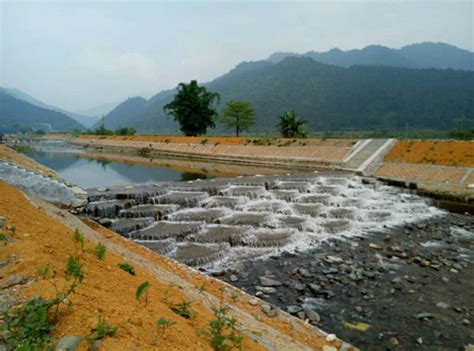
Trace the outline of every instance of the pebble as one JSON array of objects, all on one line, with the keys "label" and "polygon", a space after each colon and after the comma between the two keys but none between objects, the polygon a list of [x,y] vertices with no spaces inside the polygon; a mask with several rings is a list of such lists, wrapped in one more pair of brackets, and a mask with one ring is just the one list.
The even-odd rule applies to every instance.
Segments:
[{"label": "pebble", "polygon": [[258,300],[256,299],[251,299],[247,302],[251,305],[254,306],[258,305]]},{"label": "pebble", "polygon": [[398,345],[399,343],[398,339],[394,337],[391,337],[389,340],[390,344],[394,345]]},{"label": "pebble", "polygon": [[418,344],[422,345],[423,344],[423,340],[422,337],[418,337],[420,338],[416,338],[418,339],[416,340]]},{"label": "pebble", "polygon": [[462,324],[466,326],[470,325],[470,321],[467,319],[463,319],[462,322]]},{"label": "pebble", "polygon": [[328,342],[332,342],[336,340],[337,338],[335,334],[328,334],[326,337],[326,341]]},{"label": "pebble", "polygon": [[239,279],[237,275],[233,274],[230,276],[230,281],[233,282],[237,282]]},{"label": "pebble", "polygon": [[370,243],[369,246],[369,247],[374,249],[379,250],[382,248],[374,243]]},{"label": "pebble", "polygon": [[60,339],[60,340],[58,344],[54,350],[57,351],[75,351],[78,347],[81,341],[81,337],[77,336],[65,336]]},{"label": "pebble", "polygon": [[270,305],[266,304],[263,304],[261,308],[262,312],[264,312],[267,316],[272,317],[274,317],[278,315],[278,313],[277,309],[272,308]]},{"label": "pebble", "polygon": [[449,308],[449,305],[443,302],[439,302],[435,305],[440,308],[445,309]]},{"label": "pebble", "polygon": [[417,314],[416,313],[415,318],[420,319],[429,319],[434,318],[434,315],[430,313],[426,312],[422,312]]},{"label": "pebble", "polygon": [[269,278],[263,276],[259,277],[259,278],[261,286],[270,287],[277,287],[282,285],[283,284],[279,281]]},{"label": "pebble", "polygon": [[288,313],[293,314],[295,314],[303,310],[302,309],[300,306],[292,305],[291,305],[287,307],[287,309]]},{"label": "pebble", "polygon": [[318,294],[321,290],[322,289],[321,285],[311,283],[307,285],[309,286],[309,288],[313,293]]},{"label": "pebble", "polygon": [[262,292],[266,294],[271,294],[276,292],[276,289],[272,287],[268,287],[256,286],[256,290]]}]

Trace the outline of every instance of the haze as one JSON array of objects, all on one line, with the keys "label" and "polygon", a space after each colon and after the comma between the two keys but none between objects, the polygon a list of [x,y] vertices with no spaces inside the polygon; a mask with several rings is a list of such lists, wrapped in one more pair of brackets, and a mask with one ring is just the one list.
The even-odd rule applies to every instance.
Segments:
[{"label": "haze", "polygon": [[323,51],[336,47],[343,49],[360,48],[374,43],[397,48],[407,44],[426,41],[444,42],[473,51],[473,1],[419,1],[399,1],[381,2],[369,1],[309,2],[178,2],[61,2],[0,2],[1,19],[0,36],[0,85],[20,89],[50,104],[74,111],[79,111],[103,104],[121,100],[128,96],[152,94],[174,87],[178,82],[191,80],[208,81],[228,71],[241,61],[260,60],[277,51],[305,52],[311,50]]}]

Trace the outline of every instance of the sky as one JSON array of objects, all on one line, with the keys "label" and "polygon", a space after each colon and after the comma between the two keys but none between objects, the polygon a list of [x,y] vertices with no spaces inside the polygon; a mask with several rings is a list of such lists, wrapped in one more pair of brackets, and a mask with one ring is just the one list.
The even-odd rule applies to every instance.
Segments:
[{"label": "sky", "polygon": [[332,48],[351,49],[377,44],[398,48],[408,44],[427,41],[445,42],[474,52],[474,0],[460,1],[453,0],[425,1],[398,0],[292,1],[85,1],[64,0],[55,2],[0,0],[0,86],[19,89],[49,104],[76,112],[111,102],[119,102],[129,96],[152,94],[175,87],[179,82],[194,79],[203,82],[209,81],[225,73],[241,62],[265,59],[272,53],[278,51],[304,52],[312,50],[325,51]]}]

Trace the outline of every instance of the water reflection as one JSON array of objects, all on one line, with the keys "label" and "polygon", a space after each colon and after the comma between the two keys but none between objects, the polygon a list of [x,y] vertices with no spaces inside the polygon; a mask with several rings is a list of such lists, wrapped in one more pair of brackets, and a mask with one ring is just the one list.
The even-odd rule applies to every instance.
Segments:
[{"label": "water reflection", "polygon": [[210,178],[205,174],[197,172],[184,172],[174,169],[154,166],[140,165],[113,161],[105,159],[95,159],[83,158],[77,154],[50,152],[41,152],[36,151],[26,154],[31,158],[56,171],[64,178],[85,188],[92,187],[119,185],[134,183],[140,183],[166,181],[185,181]]}]

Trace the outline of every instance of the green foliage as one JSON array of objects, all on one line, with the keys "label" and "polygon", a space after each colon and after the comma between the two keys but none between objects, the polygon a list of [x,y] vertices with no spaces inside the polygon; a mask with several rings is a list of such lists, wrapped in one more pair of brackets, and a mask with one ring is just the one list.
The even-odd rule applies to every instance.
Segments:
[{"label": "green foliage", "polygon": [[0,241],[8,242],[9,240],[7,236],[7,235],[2,232],[0,232]]},{"label": "green foliage", "polygon": [[119,263],[118,266],[119,268],[128,273],[131,275],[135,276],[136,274],[133,266],[127,263]]},{"label": "green foliage", "polygon": [[115,133],[116,135],[125,136],[132,136],[136,134],[136,130],[133,128],[128,127],[124,127],[122,128],[116,129]]},{"label": "green foliage", "polygon": [[[49,350],[52,339],[51,332],[58,320],[60,305],[72,306],[72,302],[69,297],[75,293],[76,287],[83,281],[84,275],[78,257],[70,256],[67,265],[65,272],[66,281],[70,281],[70,285],[64,287],[64,290],[59,290],[56,281],[56,274],[53,272],[53,285],[56,291],[56,295],[53,299],[47,300],[40,298],[32,298],[20,306],[12,309],[4,314],[2,326],[3,331],[2,335],[8,345],[15,350],[21,350],[25,351],[34,350]],[[49,270],[49,266],[38,269],[38,271],[46,280]]]},{"label": "green foliage", "polygon": [[144,295],[145,293],[145,306],[147,303],[148,289],[152,286],[148,283],[150,282],[144,281],[137,289],[135,295],[136,300],[140,300],[143,294]]},{"label": "green foliage", "polygon": [[202,145],[204,145],[208,143],[208,139],[203,139],[201,142]]},{"label": "green foliage", "polygon": [[236,319],[228,315],[229,306],[225,305],[220,305],[222,306],[212,308],[215,319],[209,321],[209,332],[211,336],[211,344],[213,349],[217,351],[231,350],[233,349],[242,350],[242,343],[243,337],[239,333],[236,327]]},{"label": "green foliage", "polygon": [[79,281],[77,282],[81,283],[84,277],[84,274],[82,270],[82,265],[80,264],[79,257],[74,256],[70,256],[68,259],[67,266],[65,273],[67,281],[68,280],[73,279]]},{"label": "green foliage", "polygon": [[281,135],[284,138],[307,138],[307,133],[304,127],[304,125],[308,122],[303,119],[298,117],[294,111],[290,111],[283,114],[279,116],[279,122],[277,125]]},{"label": "green foliage", "polygon": [[173,116],[175,120],[179,123],[181,131],[187,136],[195,136],[205,134],[208,128],[214,128],[215,124],[214,120],[217,116],[217,112],[212,106],[216,100],[219,104],[220,96],[216,93],[208,92],[206,88],[198,85],[197,81],[193,80],[189,84],[181,83],[178,86],[178,93],[175,95],[174,100],[164,106],[163,109],[166,113]]},{"label": "green foliage", "polygon": [[171,307],[172,311],[181,316],[187,319],[189,319],[194,318],[197,314],[191,307],[192,302],[184,300],[177,304],[171,304],[170,308]]},{"label": "green foliage", "polygon": [[3,318],[3,322],[2,326],[3,336],[7,344],[15,350],[48,350],[52,341],[51,332],[56,325],[50,321],[49,311],[54,304],[53,301],[45,300],[41,298],[32,298],[22,305],[6,312]]},{"label": "green foliage", "polygon": [[94,250],[94,253],[96,257],[100,260],[103,260],[105,257],[106,252],[106,248],[103,244],[99,242],[96,246]]},{"label": "green foliage", "polygon": [[473,140],[474,138],[474,128],[470,130],[460,130],[452,131],[451,134],[452,137],[457,139],[466,140]]},{"label": "green foliage", "polygon": [[227,102],[227,105],[222,114],[219,121],[229,128],[235,129],[236,136],[239,138],[240,132],[247,131],[255,122],[255,111],[252,107],[250,103],[243,101],[235,101],[231,100]]},{"label": "green foliage", "polygon": [[48,277],[50,268],[49,266],[45,266],[43,267],[39,267],[37,271],[38,273],[43,279],[44,280]]},{"label": "green foliage", "polygon": [[163,336],[169,328],[177,324],[176,323],[176,322],[163,318],[160,318],[156,323],[158,335],[160,338],[163,337]]},{"label": "green foliage", "polygon": [[88,345],[92,345],[95,341],[103,339],[108,336],[113,336],[117,333],[118,329],[115,327],[111,327],[105,320],[102,316],[100,317],[99,317],[97,325],[94,327],[93,332],[87,339]]},{"label": "green foliage", "polygon": [[75,242],[79,244],[80,246],[81,251],[84,251],[84,246],[85,242],[83,233],[79,231],[80,230],[76,228],[73,238]]}]

